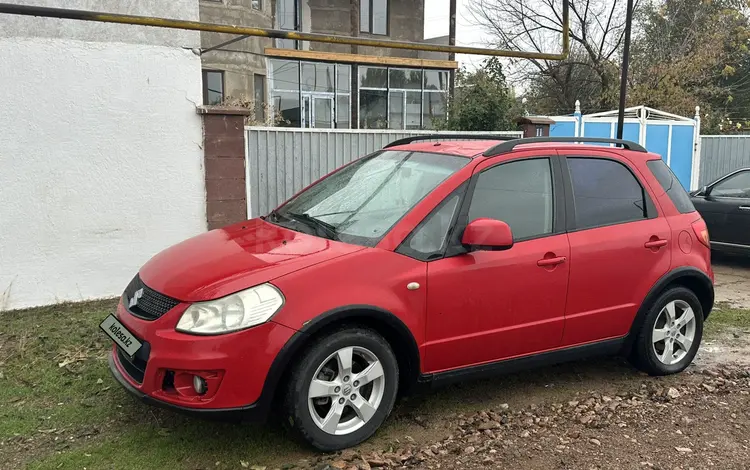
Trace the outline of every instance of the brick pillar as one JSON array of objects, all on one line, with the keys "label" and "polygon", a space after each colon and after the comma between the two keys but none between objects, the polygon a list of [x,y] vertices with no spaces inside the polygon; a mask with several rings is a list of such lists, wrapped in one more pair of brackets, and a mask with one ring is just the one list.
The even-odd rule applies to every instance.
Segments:
[{"label": "brick pillar", "polygon": [[247,202],[246,187],[244,118],[254,112],[252,110],[217,106],[200,106],[196,112],[203,116],[206,201],[206,216],[209,230],[221,227],[247,219]]}]

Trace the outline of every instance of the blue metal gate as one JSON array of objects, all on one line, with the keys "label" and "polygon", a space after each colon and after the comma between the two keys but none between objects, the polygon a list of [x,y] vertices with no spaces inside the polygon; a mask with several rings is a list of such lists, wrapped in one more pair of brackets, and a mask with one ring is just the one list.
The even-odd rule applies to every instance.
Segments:
[{"label": "blue metal gate", "polygon": [[[671,168],[683,186],[689,190],[698,188],[700,165],[700,123],[699,110],[697,106],[695,118],[687,118],[642,106],[625,109],[623,138],[644,145],[649,151],[659,154]],[[550,129],[550,136],[596,137],[611,138],[616,137],[617,115],[616,110],[601,113],[582,115],[578,106],[575,113],[568,116],[557,116],[551,117],[555,122]]]}]

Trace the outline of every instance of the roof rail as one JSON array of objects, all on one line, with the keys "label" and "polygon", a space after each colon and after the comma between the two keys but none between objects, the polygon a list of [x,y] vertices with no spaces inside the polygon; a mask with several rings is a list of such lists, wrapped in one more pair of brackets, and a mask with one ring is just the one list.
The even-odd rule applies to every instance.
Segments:
[{"label": "roof rail", "polygon": [[479,134],[430,134],[428,135],[421,135],[408,137],[396,140],[384,146],[384,149],[400,145],[404,145],[415,142],[425,140],[496,140],[507,141],[515,139],[518,139],[518,137],[506,135]]},{"label": "roof rail", "polygon": [[646,153],[647,151],[644,147],[634,142],[619,139],[588,137],[534,137],[530,138],[517,139],[499,144],[485,151],[482,156],[489,157],[496,156],[501,154],[508,153],[514,150],[516,146],[521,145],[537,143],[601,143],[616,144],[627,150]]}]

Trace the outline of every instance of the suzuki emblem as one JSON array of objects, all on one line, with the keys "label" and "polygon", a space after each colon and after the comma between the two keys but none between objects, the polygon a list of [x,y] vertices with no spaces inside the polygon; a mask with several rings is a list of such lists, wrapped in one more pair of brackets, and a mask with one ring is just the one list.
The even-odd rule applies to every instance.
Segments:
[{"label": "suzuki emblem", "polygon": [[128,304],[128,308],[132,308],[133,307],[137,304],[139,299],[143,296],[143,288],[142,288],[140,289],[139,289],[134,293],[132,298],[130,299]]}]

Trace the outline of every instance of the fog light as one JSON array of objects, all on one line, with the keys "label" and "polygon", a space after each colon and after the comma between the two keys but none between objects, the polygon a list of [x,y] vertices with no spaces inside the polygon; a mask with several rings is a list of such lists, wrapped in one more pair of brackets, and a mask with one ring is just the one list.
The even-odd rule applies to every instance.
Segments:
[{"label": "fog light", "polygon": [[193,387],[196,393],[200,395],[202,395],[206,393],[207,389],[207,385],[205,380],[201,377],[197,375],[195,375],[193,379]]}]

